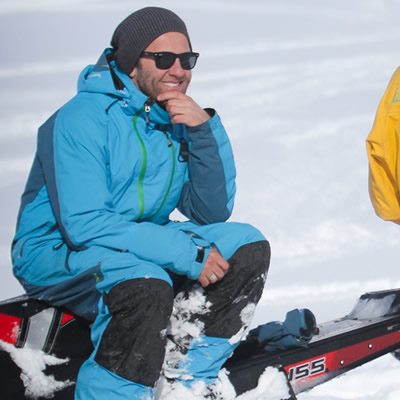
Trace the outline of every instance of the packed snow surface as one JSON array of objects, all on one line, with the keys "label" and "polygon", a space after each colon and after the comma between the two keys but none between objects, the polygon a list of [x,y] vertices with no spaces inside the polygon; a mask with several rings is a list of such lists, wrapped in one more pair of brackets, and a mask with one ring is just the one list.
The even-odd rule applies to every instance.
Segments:
[{"label": "packed snow surface", "polygon": [[[230,382],[225,370],[221,371],[217,381],[212,388],[213,393],[217,400],[277,400],[284,399],[289,397],[289,390],[283,373],[274,368],[268,367],[260,377],[258,387],[239,396],[236,396],[235,392]],[[161,400],[200,400],[205,398],[203,394],[207,393],[207,388],[201,383],[196,384],[193,388],[189,389],[180,383],[176,383],[170,386],[164,387],[162,392],[155,398]]]}]

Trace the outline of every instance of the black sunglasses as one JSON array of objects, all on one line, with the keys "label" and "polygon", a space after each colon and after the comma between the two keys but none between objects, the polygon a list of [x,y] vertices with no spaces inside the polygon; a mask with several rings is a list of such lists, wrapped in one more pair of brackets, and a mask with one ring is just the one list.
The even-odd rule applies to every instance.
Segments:
[{"label": "black sunglasses", "polygon": [[158,69],[166,70],[173,66],[175,62],[176,58],[178,58],[183,69],[188,70],[192,69],[195,67],[199,53],[192,52],[188,52],[179,54],[177,54],[170,52],[149,52],[145,51],[141,53],[141,57],[153,57],[155,60],[155,64]]}]

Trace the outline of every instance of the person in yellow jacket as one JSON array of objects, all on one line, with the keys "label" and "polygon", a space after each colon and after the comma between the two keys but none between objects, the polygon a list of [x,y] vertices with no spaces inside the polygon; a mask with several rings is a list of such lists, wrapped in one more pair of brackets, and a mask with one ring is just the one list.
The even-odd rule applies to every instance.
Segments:
[{"label": "person in yellow jacket", "polygon": [[369,163],[369,192],[372,203],[376,213],[382,219],[400,224],[400,66],[394,73],[383,96],[379,105],[373,126],[368,136],[366,141]]}]

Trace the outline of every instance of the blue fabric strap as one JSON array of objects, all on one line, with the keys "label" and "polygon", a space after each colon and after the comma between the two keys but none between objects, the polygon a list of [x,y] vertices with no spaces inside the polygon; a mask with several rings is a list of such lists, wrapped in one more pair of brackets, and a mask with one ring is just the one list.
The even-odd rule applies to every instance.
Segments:
[{"label": "blue fabric strap", "polygon": [[281,350],[298,347],[307,347],[314,334],[318,332],[318,329],[316,325],[316,319],[313,313],[307,309],[295,309],[288,312],[284,322],[279,322],[275,321],[267,323],[256,328],[249,333],[249,338],[255,338],[261,347],[268,351]]}]

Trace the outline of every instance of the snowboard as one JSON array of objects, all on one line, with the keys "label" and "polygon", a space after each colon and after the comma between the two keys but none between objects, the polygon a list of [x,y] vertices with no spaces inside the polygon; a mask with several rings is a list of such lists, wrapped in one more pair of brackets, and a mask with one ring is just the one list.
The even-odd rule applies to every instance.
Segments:
[{"label": "snowboard", "polygon": [[[273,351],[267,351],[254,339],[244,339],[223,366],[238,396],[257,387],[260,378],[268,367],[274,367],[284,372],[291,394],[289,400],[296,399],[296,395],[334,378],[383,355],[390,353],[400,359],[400,289],[366,293],[360,297],[352,311],[343,317],[317,325],[318,333],[314,335],[307,347]],[[55,308],[23,295],[0,303],[0,364],[2,373],[0,375],[1,398],[17,400],[29,398],[24,383],[24,377],[17,358],[11,349],[20,350],[26,349],[54,356],[63,362],[49,362],[42,373],[58,382],[68,382],[52,394],[54,400],[72,400],[74,396],[74,385],[80,366],[89,356],[93,349],[90,338],[90,323],[62,308]]]}]

